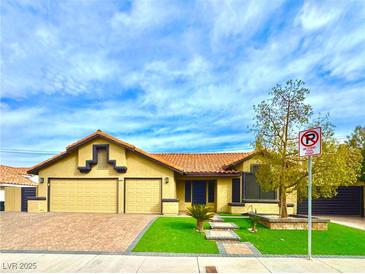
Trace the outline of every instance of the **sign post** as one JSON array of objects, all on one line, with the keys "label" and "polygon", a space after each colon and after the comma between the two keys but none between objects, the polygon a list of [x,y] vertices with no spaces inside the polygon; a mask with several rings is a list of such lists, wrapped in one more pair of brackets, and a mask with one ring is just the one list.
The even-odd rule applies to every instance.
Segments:
[{"label": "sign post", "polygon": [[319,155],[321,154],[321,136],[322,132],[320,127],[310,129],[303,131],[299,132],[299,157],[308,157],[308,259],[312,259],[312,156]]},{"label": "sign post", "polygon": [[312,255],[312,156],[309,156],[308,161],[308,259],[311,259]]}]

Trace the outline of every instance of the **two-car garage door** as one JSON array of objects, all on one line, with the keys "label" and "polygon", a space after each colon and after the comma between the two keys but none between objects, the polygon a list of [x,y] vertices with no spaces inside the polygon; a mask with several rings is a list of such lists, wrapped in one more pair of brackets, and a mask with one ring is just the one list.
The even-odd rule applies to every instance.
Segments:
[{"label": "two-car garage door", "polygon": [[[55,212],[85,212],[108,213],[117,213],[119,205],[118,193],[118,183],[116,179],[98,179],[52,179],[50,183],[50,211]],[[125,213],[153,213],[157,214],[161,212],[161,179],[126,179],[124,185],[125,189],[124,194],[124,205]]]},{"label": "two-car garage door", "polygon": [[86,212],[109,213],[117,213],[117,179],[52,179],[50,185],[50,211],[57,212]]}]

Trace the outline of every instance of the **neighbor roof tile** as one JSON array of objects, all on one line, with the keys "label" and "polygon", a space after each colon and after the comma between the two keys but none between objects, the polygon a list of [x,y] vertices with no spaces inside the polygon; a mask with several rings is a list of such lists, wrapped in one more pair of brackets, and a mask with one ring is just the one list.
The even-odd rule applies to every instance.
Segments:
[{"label": "neighbor roof tile", "polygon": [[28,176],[27,173],[28,168],[21,168],[13,167],[2,165],[0,165],[0,185],[5,185],[3,184],[10,185],[19,185],[32,186],[36,186],[37,184],[32,181],[28,178],[25,176]]}]

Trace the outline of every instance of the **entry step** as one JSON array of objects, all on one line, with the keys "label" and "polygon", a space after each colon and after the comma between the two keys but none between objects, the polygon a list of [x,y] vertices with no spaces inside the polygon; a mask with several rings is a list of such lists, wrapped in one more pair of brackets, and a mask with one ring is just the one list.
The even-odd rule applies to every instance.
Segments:
[{"label": "entry step", "polygon": [[210,220],[210,222],[224,222],[224,220],[218,215],[214,215]]},{"label": "entry step", "polygon": [[261,255],[261,254],[251,243],[247,242],[217,242],[217,245],[220,252],[220,254],[231,254],[256,255]]},{"label": "entry step", "polygon": [[240,237],[234,232],[231,230],[206,230],[205,232],[205,236],[207,240],[218,240],[226,241],[224,240],[235,241],[240,241]]},{"label": "entry step", "polygon": [[211,229],[224,230],[222,229],[229,230],[236,229],[240,228],[235,224],[234,223],[218,222],[209,222],[209,224],[211,228]]}]

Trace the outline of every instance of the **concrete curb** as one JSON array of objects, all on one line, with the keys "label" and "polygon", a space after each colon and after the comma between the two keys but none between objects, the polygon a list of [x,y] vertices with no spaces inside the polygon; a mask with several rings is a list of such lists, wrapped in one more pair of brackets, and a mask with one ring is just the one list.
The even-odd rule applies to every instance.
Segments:
[{"label": "concrete curb", "polygon": [[[38,250],[0,250],[0,255],[1,253],[28,254],[55,254],[66,255],[70,254],[75,255],[114,255],[153,256],[179,257],[242,257],[265,258],[307,258],[307,255],[286,255],[264,254],[212,254],[190,253],[174,253],[152,252],[108,252],[86,251],[60,251]],[[360,256],[350,255],[314,255],[313,258],[317,258],[350,259],[365,259],[365,256],[359,255]]]}]

